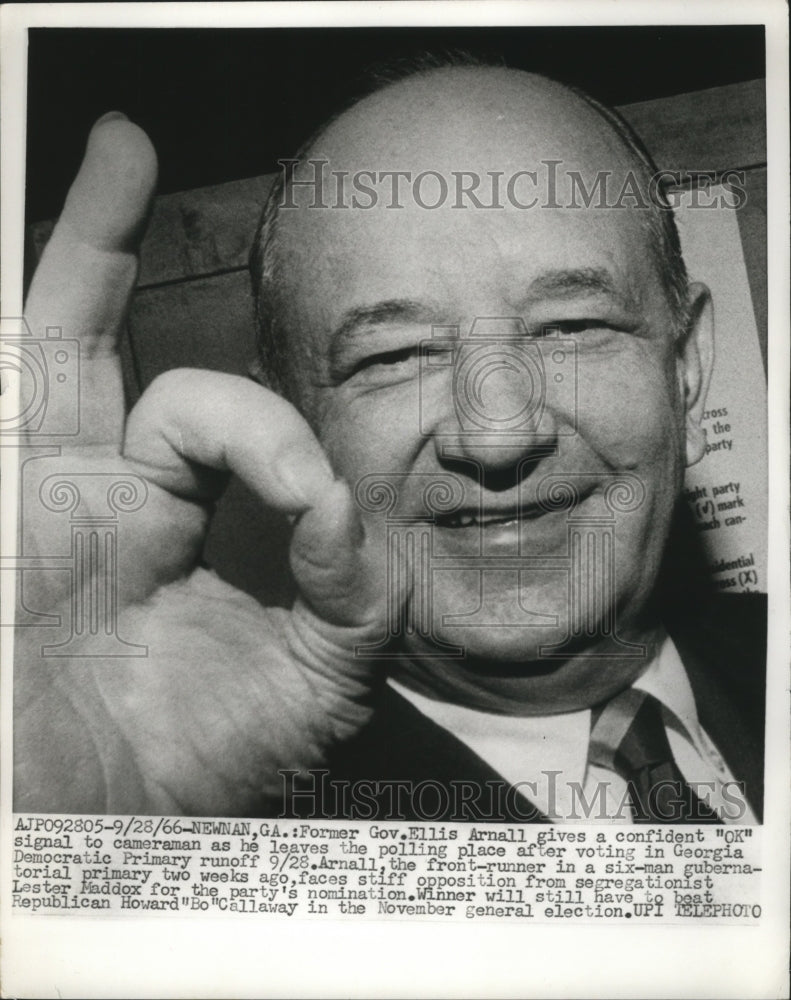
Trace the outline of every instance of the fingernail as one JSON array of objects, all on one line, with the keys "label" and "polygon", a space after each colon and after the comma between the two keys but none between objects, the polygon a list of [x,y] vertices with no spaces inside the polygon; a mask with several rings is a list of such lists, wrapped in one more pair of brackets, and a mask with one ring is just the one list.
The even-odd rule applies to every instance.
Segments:
[{"label": "fingernail", "polygon": [[105,123],[116,120],[120,120],[129,121],[128,116],[122,112],[117,110],[108,112],[102,116],[95,122],[94,127],[96,127]]}]

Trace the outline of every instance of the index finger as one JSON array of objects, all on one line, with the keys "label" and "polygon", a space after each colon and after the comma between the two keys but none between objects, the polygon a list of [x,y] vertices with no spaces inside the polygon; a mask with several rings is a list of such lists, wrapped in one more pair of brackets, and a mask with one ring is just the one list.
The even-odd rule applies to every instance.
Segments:
[{"label": "index finger", "polygon": [[44,251],[30,288],[25,314],[35,337],[41,337],[48,326],[60,327],[66,337],[79,338],[82,360],[113,353],[137,274],[137,251],[143,234],[156,183],[157,167],[154,150],[146,134],[117,111],[98,120],[90,133],[83,162],[67,196],[63,212]]}]

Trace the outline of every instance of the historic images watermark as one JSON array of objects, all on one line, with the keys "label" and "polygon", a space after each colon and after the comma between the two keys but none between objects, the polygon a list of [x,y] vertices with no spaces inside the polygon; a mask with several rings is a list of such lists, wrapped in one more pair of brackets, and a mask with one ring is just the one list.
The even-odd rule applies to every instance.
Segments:
[{"label": "historic images watermark", "polygon": [[[343,210],[402,209],[411,204],[427,211],[448,208],[461,210],[606,209],[675,209],[686,193],[690,199],[687,207],[741,209],[747,202],[746,173],[734,168],[725,172],[705,170],[687,171],[664,169],[652,174],[647,181],[633,170],[622,171],[602,170],[586,176],[579,169],[565,167],[563,160],[542,159],[539,170],[498,171],[462,170],[360,169],[353,171],[333,168],[327,158],[280,159],[282,196],[277,209],[311,208]],[[715,183],[723,188],[712,193]],[[300,189],[300,201],[294,197]]]},{"label": "historic images watermark", "polygon": [[[534,780],[511,783],[502,779],[441,781],[430,779],[419,781],[392,779],[383,780],[331,778],[329,769],[315,769],[305,772],[283,769],[279,771],[282,784],[282,819],[329,819],[341,815],[349,819],[387,821],[407,820],[461,822],[648,822],[628,784],[609,795],[610,782],[600,781],[592,791],[586,791],[581,782],[564,779],[561,770],[542,770]],[[653,823],[664,815],[667,822],[712,823],[709,799],[715,789],[714,782],[682,782],[666,779],[654,783],[648,791],[647,801]],[[729,781],[722,785],[723,814],[729,822],[738,822],[746,813],[744,782]],[[532,802],[537,798],[547,803],[545,812],[540,811]],[[686,793],[690,788],[695,795],[691,800]]]}]

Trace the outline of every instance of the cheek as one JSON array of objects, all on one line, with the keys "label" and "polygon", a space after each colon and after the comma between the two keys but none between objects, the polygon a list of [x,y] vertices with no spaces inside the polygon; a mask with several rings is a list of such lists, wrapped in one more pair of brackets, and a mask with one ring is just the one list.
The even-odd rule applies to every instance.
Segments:
[{"label": "cheek", "polygon": [[645,500],[634,511],[616,515],[616,555],[619,581],[624,592],[642,596],[653,586],[683,475],[682,439],[678,419],[678,396],[673,367],[667,365],[665,356],[652,356],[642,345],[639,350],[621,353],[618,364],[602,365],[598,372],[592,364],[580,379],[578,431],[588,447],[611,471],[627,471],[639,478],[645,490]]},{"label": "cheek", "polygon": [[652,467],[660,468],[665,475],[679,464],[680,456],[680,435],[677,394],[674,376],[665,359],[653,356],[644,348],[621,353],[617,362],[600,363],[592,359],[581,359],[579,365],[578,414],[578,430],[591,448],[613,468],[648,470]]},{"label": "cheek", "polygon": [[327,391],[320,403],[315,427],[319,438],[336,472],[350,482],[373,473],[401,473],[409,471],[422,444],[417,409],[418,390],[403,386],[399,391],[354,394],[341,388]]}]

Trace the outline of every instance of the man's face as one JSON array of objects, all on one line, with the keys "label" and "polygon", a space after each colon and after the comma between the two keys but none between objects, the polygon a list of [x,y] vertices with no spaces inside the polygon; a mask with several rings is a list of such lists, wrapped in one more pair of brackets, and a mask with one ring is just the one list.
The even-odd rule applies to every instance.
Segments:
[{"label": "man's face", "polygon": [[[417,554],[418,580],[412,602],[417,627],[403,641],[418,656],[437,651],[437,640],[464,648],[468,659],[510,664],[539,660],[570,636],[612,652],[612,625],[624,640],[635,634],[655,582],[683,470],[684,423],[683,382],[669,307],[649,246],[642,209],[454,208],[452,196],[435,211],[417,205],[406,183],[400,209],[389,208],[384,187],[372,209],[300,209],[283,222],[288,328],[303,331],[307,365],[301,401],[336,469],[353,487],[374,473],[395,487],[399,498],[393,513],[414,523],[389,525],[403,547],[405,535],[430,536],[430,556]],[[615,171],[614,195],[630,163],[616,141],[578,103],[556,93],[525,95],[522,82],[492,87],[485,82],[463,109],[451,86],[435,97],[430,80],[376,96],[334,125],[312,155],[328,157],[331,170],[378,170],[497,171],[537,170],[539,183],[547,160],[562,160],[561,170],[580,170],[589,188],[597,168]],[[455,489],[454,510],[432,519],[424,491],[433,480]],[[379,559],[387,559],[385,513],[363,510],[365,529],[377,538]],[[574,507],[556,503],[564,480],[578,495]],[[618,482],[635,491],[634,502],[618,505]]]}]

